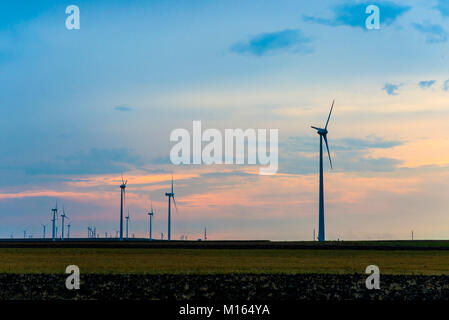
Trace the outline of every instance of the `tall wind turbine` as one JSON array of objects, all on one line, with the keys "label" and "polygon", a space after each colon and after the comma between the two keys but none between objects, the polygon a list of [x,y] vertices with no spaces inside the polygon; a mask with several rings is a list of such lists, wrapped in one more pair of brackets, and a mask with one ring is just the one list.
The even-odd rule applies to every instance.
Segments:
[{"label": "tall wind turbine", "polygon": [[332,164],[327,138],[328,131],[327,129],[328,125],[334,105],[334,101],[333,100],[326,124],[324,128],[325,129],[312,126],[311,127],[316,130],[320,137],[320,165],[319,188],[319,224],[318,241],[325,241],[325,234],[324,213],[324,194],[323,171],[323,139],[324,139],[326,146],[329,158],[331,170],[332,168]]},{"label": "tall wind turbine", "polygon": [[53,213],[52,225],[52,241],[55,241],[56,237],[56,233],[55,235],[56,229],[56,221],[58,209],[57,208],[57,201],[55,207],[56,208],[51,209],[51,210]]},{"label": "tall wind turbine", "polygon": [[69,240],[70,236],[70,231],[71,225],[70,222],[67,226],[67,237]]},{"label": "tall wind turbine", "polygon": [[168,198],[168,238],[167,238],[169,242],[171,239],[171,200],[173,197],[173,202],[175,206],[175,209],[177,209],[173,189],[173,177],[172,175],[171,186],[171,192],[165,194]]},{"label": "tall wind turbine", "polygon": [[43,228],[43,239],[45,239],[46,233],[46,225],[44,224],[42,224]]},{"label": "tall wind turbine", "polygon": [[61,235],[61,239],[64,240],[64,223],[66,216],[67,218],[69,217],[65,214],[65,210],[63,206],[63,213],[61,214],[62,220],[62,227],[61,231],[62,231]]},{"label": "tall wind turbine", "polygon": [[124,218],[126,218],[126,239],[128,239],[128,228],[130,216],[129,213],[129,208],[128,210],[128,215]]},{"label": "tall wind turbine", "polygon": [[128,181],[124,181],[123,177],[123,173],[122,175],[122,184],[120,185],[121,193],[121,199],[120,218],[120,240],[123,240],[123,211],[125,203],[125,190],[127,182]]},{"label": "tall wind turbine", "polygon": [[153,208],[152,206],[152,202],[151,204],[151,211],[149,212],[148,213],[150,219],[149,230],[149,239],[151,242],[152,238],[152,218],[154,214]]}]

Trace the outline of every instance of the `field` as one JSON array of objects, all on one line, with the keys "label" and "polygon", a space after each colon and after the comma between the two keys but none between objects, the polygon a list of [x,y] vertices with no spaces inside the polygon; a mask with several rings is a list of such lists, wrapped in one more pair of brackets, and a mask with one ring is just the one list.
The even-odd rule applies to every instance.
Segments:
[{"label": "field", "polygon": [[82,273],[149,274],[173,274],[186,273],[191,274],[236,273],[287,273],[291,274],[308,273],[324,273],[341,274],[364,273],[366,266],[373,264],[379,266],[381,274],[449,275],[449,250],[411,250],[402,248],[401,250],[361,250],[345,249],[341,250],[329,249],[242,249],[142,248],[15,248],[1,247],[0,252],[0,273],[64,273],[66,266],[72,264],[79,266]]}]

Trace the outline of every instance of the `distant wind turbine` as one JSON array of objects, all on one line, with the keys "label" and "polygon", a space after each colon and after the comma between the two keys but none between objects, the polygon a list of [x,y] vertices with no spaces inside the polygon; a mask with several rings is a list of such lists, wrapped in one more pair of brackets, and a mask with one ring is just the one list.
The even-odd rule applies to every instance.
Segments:
[{"label": "distant wind turbine", "polygon": [[65,220],[66,216],[68,219],[68,217],[65,213],[65,211],[64,206],[62,211],[64,212],[61,214],[62,222],[62,227],[61,231],[62,231],[61,235],[61,239],[64,240],[64,228]]},{"label": "distant wind turbine", "polygon": [[128,239],[128,228],[130,216],[129,213],[129,208],[128,210],[128,215],[124,218],[126,218],[126,239]]},{"label": "distant wind turbine", "polygon": [[328,132],[327,127],[330,119],[334,104],[333,100],[326,124],[324,128],[325,129],[312,126],[311,127],[316,130],[320,137],[320,165],[319,188],[319,224],[318,241],[325,241],[325,235],[324,212],[324,193],[323,172],[323,139],[324,139],[326,146],[329,158],[331,168],[332,170],[332,163],[329,149],[328,145],[327,136]]},{"label": "distant wind turbine", "polygon": [[168,233],[167,238],[169,242],[171,239],[171,199],[173,199],[173,202],[175,206],[176,211],[177,209],[177,208],[173,190],[173,177],[172,175],[171,186],[171,192],[165,194],[168,198]]},{"label": "distant wind turbine", "polygon": [[22,231],[24,232],[24,239],[26,239],[26,230]]},{"label": "distant wind turbine", "polygon": [[56,237],[56,222],[58,209],[57,208],[57,200],[56,203],[55,208],[51,209],[51,210],[53,213],[52,225],[52,241],[55,241]]},{"label": "distant wind turbine", "polygon": [[46,235],[46,225],[44,224],[42,224],[43,228],[43,239],[45,239]]},{"label": "distant wind turbine", "polygon": [[151,203],[151,210],[152,211],[148,212],[150,222],[149,225],[149,239],[151,242],[152,238],[152,218],[154,214],[153,208],[152,205],[152,201]]},{"label": "distant wind turbine", "polygon": [[124,181],[123,177],[123,173],[122,175],[122,184],[120,185],[121,193],[121,199],[120,218],[120,240],[123,240],[123,212],[125,204],[125,190],[127,182],[128,181]]},{"label": "distant wind turbine", "polygon": [[67,226],[67,237],[69,240],[70,236],[70,231],[71,225],[70,222]]}]

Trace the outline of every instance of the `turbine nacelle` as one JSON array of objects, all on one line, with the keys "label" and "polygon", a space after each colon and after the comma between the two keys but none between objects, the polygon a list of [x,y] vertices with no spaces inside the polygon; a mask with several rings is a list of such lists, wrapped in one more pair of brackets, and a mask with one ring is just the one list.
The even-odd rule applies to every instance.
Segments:
[{"label": "turbine nacelle", "polygon": [[313,126],[310,127],[316,130],[317,130],[317,134],[322,135],[327,135],[328,132],[327,129],[320,128]]}]

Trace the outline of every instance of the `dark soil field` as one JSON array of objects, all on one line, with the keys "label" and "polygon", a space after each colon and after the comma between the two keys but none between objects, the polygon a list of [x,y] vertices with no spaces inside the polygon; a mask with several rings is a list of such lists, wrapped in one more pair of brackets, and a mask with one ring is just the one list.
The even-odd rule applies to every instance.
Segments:
[{"label": "dark soil field", "polygon": [[449,300],[449,276],[413,276],[391,275],[380,276],[380,290],[367,290],[365,284],[366,276],[358,274],[335,275],[329,274],[298,274],[294,275],[276,274],[256,274],[174,275],[135,275],[117,274],[113,275],[91,274],[81,275],[80,290],[66,290],[65,285],[65,276],[52,274],[0,274],[0,300],[53,300],[58,299],[81,300],[190,300],[197,301],[201,300],[220,301],[283,301],[288,300],[321,301],[363,300],[406,301]]}]

